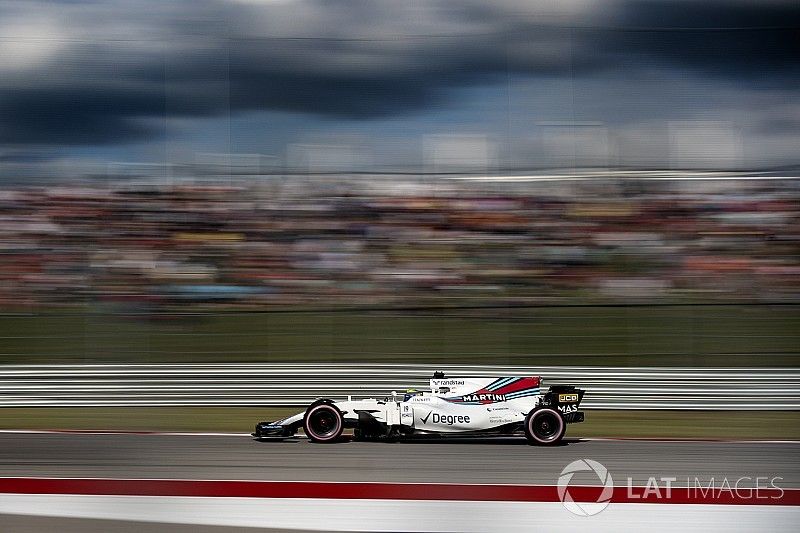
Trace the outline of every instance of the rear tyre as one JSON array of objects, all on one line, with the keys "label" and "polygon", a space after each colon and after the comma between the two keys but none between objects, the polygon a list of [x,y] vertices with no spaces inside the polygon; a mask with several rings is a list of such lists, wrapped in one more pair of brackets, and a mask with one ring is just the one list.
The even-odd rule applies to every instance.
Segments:
[{"label": "rear tyre", "polygon": [[554,445],[560,442],[565,434],[566,424],[562,416],[558,411],[548,408],[540,408],[529,413],[526,417],[524,427],[525,436],[530,444],[539,445]]},{"label": "rear tyre", "polygon": [[305,433],[312,442],[321,443],[329,443],[337,441],[341,437],[344,427],[344,422],[342,413],[334,404],[323,402],[312,404],[306,411],[303,421],[303,425]]}]

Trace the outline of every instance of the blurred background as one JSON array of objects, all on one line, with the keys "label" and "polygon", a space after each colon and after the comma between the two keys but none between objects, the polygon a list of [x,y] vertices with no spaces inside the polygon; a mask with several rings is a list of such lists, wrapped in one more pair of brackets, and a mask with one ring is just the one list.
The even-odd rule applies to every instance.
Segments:
[{"label": "blurred background", "polygon": [[0,1],[0,363],[320,361],[392,361],[602,365],[797,366],[800,297],[798,31],[800,9],[791,1],[432,1],[200,0],[169,2]]},{"label": "blurred background", "polygon": [[[626,483],[655,489],[701,482],[702,502],[727,505],[644,508],[653,524],[712,529],[795,531],[800,494],[800,4],[795,0],[0,0],[0,531],[190,531],[155,521],[227,524],[314,529],[462,531],[518,528],[637,530],[643,516],[612,512],[592,524],[568,522],[553,485],[583,470],[593,476],[586,484]],[[376,397],[426,385],[434,370],[456,376],[543,376],[545,386],[571,384],[586,390],[586,422],[572,425],[562,446],[532,451],[522,439],[478,439],[391,446],[357,442],[323,447],[297,439],[262,444],[249,439],[254,424],[302,412],[315,398]],[[401,483],[392,503],[384,487],[298,492],[300,483],[243,493],[242,480]],[[782,501],[758,501],[759,480],[769,479]],[[745,503],[721,493],[741,488],[738,479],[757,490]],[[545,499],[507,500],[534,482]],[[488,484],[520,484],[479,502]],[[428,502],[411,502],[434,489],[406,483],[442,483]],[[164,494],[170,478],[186,488]],[[207,494],[204,485],[236,488]],[[83,478],[58,484],[47,476]]]}]

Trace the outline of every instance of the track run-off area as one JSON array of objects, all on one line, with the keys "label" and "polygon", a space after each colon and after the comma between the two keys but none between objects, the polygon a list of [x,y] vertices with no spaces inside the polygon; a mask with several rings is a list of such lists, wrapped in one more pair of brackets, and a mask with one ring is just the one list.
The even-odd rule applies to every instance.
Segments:
[{"label": "track run-off area", "polygon": [[[689,530],[792,530],[800,517],[800,442],[787,441],[688,441],[568,439],[558,447],[532,447],[522,438],[419,440],[394,443],[344,441],[336,444],[313,444],[303,439],[258,443],[245,434],[149,434],[0,432],[0,517],[13,518],[20,531],[51,516],[88,521],[101,531],[105,520],[142,521],[169,531],[167,524],[292,529],[383,531],[486,531],[528,526],[567,531],[581,526],[600,531],[636,526],[654,519],[671,529],[677,520],[690,520]],[[578,516],[566,510],[558,498],[557,483],[569,464],[586,459],[601,464],[614,481],[608,508],[595,516]],[[570,478],[570,489],[577,501],[603,499],[601,491],[612,480],[584,470]]]}]

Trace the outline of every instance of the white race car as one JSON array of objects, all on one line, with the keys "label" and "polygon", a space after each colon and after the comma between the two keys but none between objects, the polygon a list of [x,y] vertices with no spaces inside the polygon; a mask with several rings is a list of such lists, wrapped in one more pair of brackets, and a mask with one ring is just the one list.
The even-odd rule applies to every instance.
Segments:
[{"label": "white race car", "polygon": [[314,442],[329,443],[340,439],[345,428],[352,428],[354,440],[389,440],[424,435],[510,435],[523,433],[531,444],[550,445],[558,443],[563,437],[568,423],[583,422],[585,413],[578,410],[585,391],[571,386],[553,386],[542,393],[540,377],[466,378],[446,378],[442,372],[436,372],[430,382],[430,391],[409,390],[401,396],[395,393],[383,399],[370,398],[357,400],[336,401],[328,399],[317,399],[303,412],[278,421],[257,423],[253,436],[259,440],[282,439],[292,437],[301,426],[309,439]]}]

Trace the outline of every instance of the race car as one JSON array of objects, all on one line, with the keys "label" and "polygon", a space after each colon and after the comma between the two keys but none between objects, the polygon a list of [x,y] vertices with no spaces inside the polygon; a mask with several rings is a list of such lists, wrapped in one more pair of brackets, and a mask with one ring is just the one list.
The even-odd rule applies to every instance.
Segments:
[{"label": "race car", "polygon": [[571,386],[559,385],[542,392],[541,377],[449,378],[437,371],[430,381],[430,391],[409,390],[401,396],[394,392],[384,399],[368,398],[354,401],[350,396],[346,401],[319,399],[310,404],[304,412],[276,421],[258,423],[252,435],[257,440],[283,439],[293,437],[301,426],[309,440],[318,443],[331,443],[341,440],[345,428],[352,428],[354,440],[384,440],[389,441],[420,436],[508,435],[523,434],[532,445],[556,445],[564,436],[567,424],[584,421],[584,413],[578,409],[586,391]]}]

